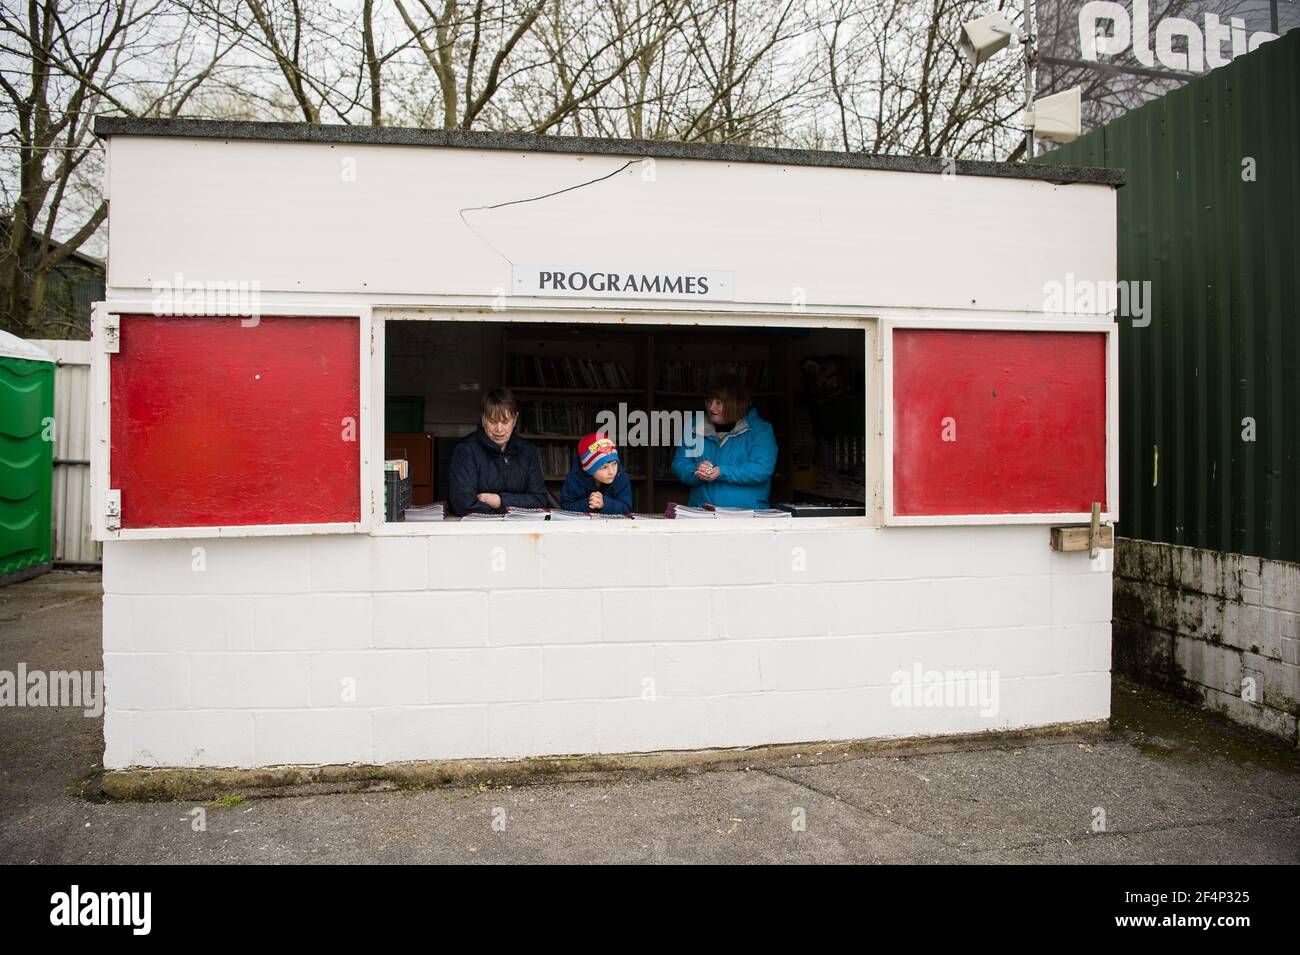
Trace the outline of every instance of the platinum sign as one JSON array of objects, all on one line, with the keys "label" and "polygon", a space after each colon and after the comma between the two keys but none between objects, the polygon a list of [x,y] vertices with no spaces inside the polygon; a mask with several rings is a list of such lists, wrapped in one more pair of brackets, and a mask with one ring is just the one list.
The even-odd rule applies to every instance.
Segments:
[{"label": "platinum sign", "polygon": [[1107,122],[1210,71],[1226,65],[1300,25],[1300,3],[1263,0],[1035,0],[1035,21],[1039,52],[1037,90],[1040,98],[1078,86],[1082,91],[1082,118],[1085,131]]},{"label": "platinum sign", "polygon": [[1084,60],[1096,62],[1102,57],[1123,54],[1131,49],[1135,59],[1143,66],[1154,67],[1157,62],[1169,70],[1197,73],[1229,63],[1232,58],[1254,50],[1262,43],[1278,38],[1278,34],[1262,30],[1248,32],[1244,18],[1232,17],[1222,21],[1216,13],[1203,12],[1203,29],[1193,20],[1181,17],[1167,16],[1159,20],[1152,31],[1148,0],[1131,0],[1132,15],[1123,4],[1109,0],[1091,0],[1080,8],[1078,22],[1080,54]]}]

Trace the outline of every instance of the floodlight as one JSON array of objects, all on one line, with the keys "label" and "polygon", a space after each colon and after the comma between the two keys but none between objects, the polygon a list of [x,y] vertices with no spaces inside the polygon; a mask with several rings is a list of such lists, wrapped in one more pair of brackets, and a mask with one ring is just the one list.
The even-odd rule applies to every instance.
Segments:
[{"label": "floodlight", "polygon": [[1010,21],[1001,13],[993,13],[967,22],[962,26],[959,46],[972,66],[977,66],[1001,50],[1008,46],[1014,31]]}]

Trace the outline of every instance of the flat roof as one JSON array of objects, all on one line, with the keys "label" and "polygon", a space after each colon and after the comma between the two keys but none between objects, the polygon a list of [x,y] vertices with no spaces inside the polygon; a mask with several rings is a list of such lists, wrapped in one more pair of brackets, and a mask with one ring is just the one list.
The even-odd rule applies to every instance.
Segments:
[{"label": "flat roof", "polygon": [[[97,116],[93,128],[97,137],[128,136],[334,144],[392,145],[630,157],[644,157],[939,174],[950,168],[944,159],[675,141],[615,139],[360,125],[220,121],[193,119],[149,119]],[[1118,186],[1125,184],[1125,170],[1096,167],[956,160],[956,175],[1034,180],[1063,184],[1084,183]]]}]

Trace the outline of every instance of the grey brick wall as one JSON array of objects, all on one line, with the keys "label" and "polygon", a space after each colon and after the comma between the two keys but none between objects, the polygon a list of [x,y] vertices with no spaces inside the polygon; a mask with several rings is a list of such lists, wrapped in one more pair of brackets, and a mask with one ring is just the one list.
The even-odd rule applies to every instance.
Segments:
[{"label": "grey brick wall", "polygon": [[1160,687],[1247,724],[1300,745],[1297,724],[1300,708],[1300,667],[1296,658],[1300,639],[1300,564],[1132,539],[1118,539],[1116,548],[1113,638],[1114,669]]}]

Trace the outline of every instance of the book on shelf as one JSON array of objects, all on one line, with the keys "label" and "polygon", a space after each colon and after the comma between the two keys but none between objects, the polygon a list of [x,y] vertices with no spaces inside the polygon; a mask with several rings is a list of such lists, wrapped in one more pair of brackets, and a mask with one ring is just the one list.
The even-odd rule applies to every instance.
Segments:
[{"label": "book on shelf", "polygon": [[654,448],[653,459],[654,476],[658,479],[675,479],[672,469],[671,464],[676,448],[672,446],[659,446]]},{"label": "book on shelf", "polygon": [[488,521],[504,521],[506,518],[506,514],[494,513],[471,512],[462,516],[461,520]]},{"label": "book on shelf", "polygon": [[530,401],[521,402],[518,428],[521,432],[563,435],[567,438],[588,434],[596,430],[598,416],[604,408],[604,402],[549,400]]},{"label": "book on shelf", "polygon": [[[541,444],[538,450],[544,477],[556,479],[563,479],[567,474],[576,455],[575,451],[568,443],[562,444]],[[576,447],[576,441],[572,444]]]},{"label": "book on shelf", "polygon": [[703,392],[722,374],[737,374],[752,392],[776,390],[775,379],[771,363],[759,361],[696,361],[671,359],[657,362],[656,388],[665,391],[676,391]]},{"label": "book on shelf", "polygon": [[549,519],[553,521],[589,520],[592,515],[586,512],[571,511],[560,509],[551,509]]},{"label": "book on shelf", "polygon": [[513,353],[507,356],[507,377],[517,387],[567,388],[572,389],[630,389],[634,387],[630,375],[621,363],[610,360],[597,360],[567,356],[554,357]]}]

